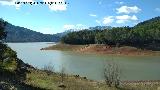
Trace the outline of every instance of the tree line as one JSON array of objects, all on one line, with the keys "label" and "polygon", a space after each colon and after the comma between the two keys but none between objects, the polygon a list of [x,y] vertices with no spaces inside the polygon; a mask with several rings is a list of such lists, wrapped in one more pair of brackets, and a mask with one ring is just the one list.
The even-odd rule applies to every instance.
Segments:
[{"label": "tree line", "polygon": [[7,61],[12,60],[17,58],[17,55],[15,51],[14,51],[5,44],[4,45],[4,41],[7,35],[7,32],[5,32],[5,27],[7,22],[6,22],[2,19],[0,19],[0,63],[2,63]]},{"label": "tree line", "polygon": [[90,30],[86,29],[81,31],[77,31],[69,33],[63,37],[62,36],[61,41],[62,43],[71,44],[82,44],[80,45],[89,44],[99,44],[116,45],[125,45],[141,47],[148,46],[159,45],[160,43],[160,17],[156,17],[149,20],[142,22],[138,24],[133,27],[126,26],[124,27],[113,27],[112,29],[98,30]]}]

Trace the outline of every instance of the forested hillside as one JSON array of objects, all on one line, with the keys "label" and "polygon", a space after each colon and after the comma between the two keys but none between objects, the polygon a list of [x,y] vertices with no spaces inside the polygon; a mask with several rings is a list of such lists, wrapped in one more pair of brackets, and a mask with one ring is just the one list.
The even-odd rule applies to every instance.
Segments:
[{"label": "forested hillside", "polygon": [[60,40],[60,37],[58,35],[44,34],[43,34],[39,32],[33,31],[29,29],[23,27],[15,26],[9,23],[7,23],[5,27],[5,31],[7,32],[6,42],[56,42]]},{"label": "forested hillside", "polygon": [[27,64],[26,64],[21,60],[17,58],[17,55],[15,51],[14,51],[9,47],[5,44],[4,45],[3,41],[5,38],[7,34],[6,33],[4,29],[7,23],[6,21],[5,23],[5,21],[1,19],[0,22],[0,90],[41,90],[40,88],[31,86],[32,85],[28,85],[22,82],[26,79],[26,73],[28,72],[27,68],[33,68],[33,67]]},{"label": "forested hillside", "polygon": [[[5,28],[5,30],[7,34],[7,36],[5,40],[7,42],[56,42],[60,41],[60,38],[68,34],[69,33],[76,31],[73,29],[65,31],[61,33],[53,34],[43,34],[39,32],[33,31],[29,29],[23,27],[15,26],[7,22]],[[113,27],[109,26],[98,26],[94,27],[90,27],[88,30],[92,31],[97,30],[111,29]]]},{"label": "forested hillside", "polygon": [[102,44],[115,45],[119,46],[120,45],[135,46],[137,47],[150,49],[159,50],[160,42],[160,17],[156,17],[151,19],[140,23],[133,27],[115,27],[111,29],[99,30],[84,30],[70,33],[65,36],[61,39],[61,42],[69,44]]}]

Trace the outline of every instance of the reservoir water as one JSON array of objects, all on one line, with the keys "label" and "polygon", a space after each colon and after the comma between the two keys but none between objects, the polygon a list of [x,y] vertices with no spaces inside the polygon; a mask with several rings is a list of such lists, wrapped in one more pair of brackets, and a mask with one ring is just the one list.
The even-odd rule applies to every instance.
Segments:
[{"label": "reservoir water", "polygon": [[97,80],[103,80],[103,70],[105,63],[111,60],[114,60],[114,62],[118,63],[119,66],[121,70],[121,76],[122,80],[160,80],[160,56],[116,56],[89,54],[82,54],[71,52],[66,51],[50,50],[40,50],[40,49],[51,45],[55,45],[55,43],[39,42],[37,43],[7,43],[11,48],[17,52],[18,58],[22,59],[24,62],[32,65],[35,67],[40,68],[40,69],[44,67],[44,65],[53,65],[55,69],[55,71],[60,71],[60,70],[62,66],[66,69],[65,70],[66,73],[78,75],[86,77],[90,79]]}]

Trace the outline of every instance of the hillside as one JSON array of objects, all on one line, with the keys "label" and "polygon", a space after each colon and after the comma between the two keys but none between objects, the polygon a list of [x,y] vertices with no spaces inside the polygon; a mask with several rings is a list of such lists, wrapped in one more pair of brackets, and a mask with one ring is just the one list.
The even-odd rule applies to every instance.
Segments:
[{"label": "hillside", "polygon": [[[57,42],[61,40],[59,39],[63,37],[69,33],[76,31],[76,30],[73,29],[67,30],[63,32],[55,34],[45,34],[38,32],[22,27],[13,25],[7,22],[5,28],[6,33],[7,31],[7,36],[5,41],[8,42]],[[107,26],[97,26],[95,27],[90,27],[89,30],[93,31],[95,30],[99,30],[110,29],[113,27]]]},{"label": "hillside", "polygon": [[79,45],[92,44],[103,44],[115,46],[131,46],[143,49],[147,49],[159,51],[160,49],[160,17],[156,17],[151,19],[140,23],[133,27],[126,26],[124,27],[114,27],[110,29],[100,30],[88,30],[88,29],[80,31],[68,33],[68,34],[61,38],[61,42],[67,44],[75,44]]},{"label": "hillside", "polygon": [[7,34],[6,42],[56,42],[60,40],[58,39],[60,39],[58,35],[44,34],[43,34],[39,32],[33,31],[29,29],[23,27],[15,26],[9,23],[7,23],[5,27],[5,32],[6,30]]},{"label": "hillside", "polygon": [[149,27],[153,26],[153,25],[157,27],[158,25],[160,28],[160,16],[156,17],[155,17],[151,19],[138,23],[135,27]]},{"label": "hillside", "polygon": [[110,29],[101,30],[89,30],[87,29],[79,31],[69,33],[60,39],[62,43],[44,48],[41,49],[44,50],[67,50],[74,51],[82,53],[88,53],[107,54],[126,55],[132,56],[141,55],[155,55],[159,56],[160,54],[160,17],[157,17],[141,22],[133,27],[114,27]]}]

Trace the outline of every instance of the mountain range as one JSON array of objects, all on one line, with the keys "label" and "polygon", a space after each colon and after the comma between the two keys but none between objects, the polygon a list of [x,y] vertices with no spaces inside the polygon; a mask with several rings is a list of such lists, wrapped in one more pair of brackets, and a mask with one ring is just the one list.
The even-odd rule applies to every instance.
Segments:
[{"label": "mountain range", "polygon": [[7,32],[7,37],[5,41],[8,42],[55,42],[59,41],[60,37],[58,35],[54,34],[53,35],[51,34],[45,34],[31,30],[23,27],[15,26],[9,23],[7,23],[5,27],[5,31]]},{"label": "mountain range", "polygon": [[[7,32],[7,36],[5,40],[7,42],[56,42],[60,41],[61,37],[62,37],[71,32],[73,32],[76,30],[67,30],[61,33],[53,34],[45,34],[38,32],[22,27],[13,25],[7,22],[6,26],[5,27],[5,31]],[[96,29],[100,30],[109,29],[113,27],[107,26],[97,26],[95,27],[91,27],[87,30],[96,30]]]}]

